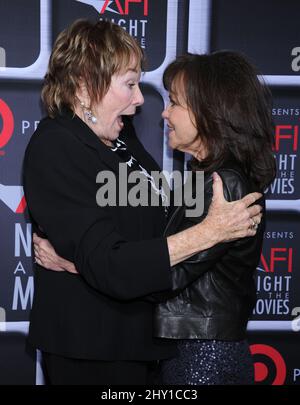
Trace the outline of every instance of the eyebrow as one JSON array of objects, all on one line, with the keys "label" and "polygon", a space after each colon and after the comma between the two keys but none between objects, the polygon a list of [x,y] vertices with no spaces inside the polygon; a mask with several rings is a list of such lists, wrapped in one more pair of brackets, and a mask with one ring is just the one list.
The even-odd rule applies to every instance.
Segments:
[{"label": "eyebrow", "polygon": [[126,73],[131,72],[138,73],[138,70],[129,68],[124,72]]}]

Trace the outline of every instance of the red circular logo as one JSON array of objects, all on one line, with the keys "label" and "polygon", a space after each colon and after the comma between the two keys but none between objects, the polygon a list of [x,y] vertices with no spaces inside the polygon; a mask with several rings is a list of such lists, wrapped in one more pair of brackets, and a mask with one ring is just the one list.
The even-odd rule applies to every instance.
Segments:
[{"label": "red circular logo", "polygon": [[[255,344],[250,346],[250,350],[252,355],[259,355],[262,357],[266,357],[271,360],[275,367],[275,376],[273,382],[271,382],[271,385],[283,385],[285,381],[286,377],[286,365],[284,360],[280,353],[275,349],[271,346],[262,344]],[[268,365],[261,361],[254,361],[255,377],[255,382],[261,382],[266,381],[269,374],[269,370]]]},{"label": "red circular logo", "polygon": [[1,132],[0,133],[0,149],[4,147],[7,144],[11,137],[13,133],[14,127],[14,118],[11,110],[5,102],[1,99],[0,100],[0,115],[2,118],[3,123]]}]

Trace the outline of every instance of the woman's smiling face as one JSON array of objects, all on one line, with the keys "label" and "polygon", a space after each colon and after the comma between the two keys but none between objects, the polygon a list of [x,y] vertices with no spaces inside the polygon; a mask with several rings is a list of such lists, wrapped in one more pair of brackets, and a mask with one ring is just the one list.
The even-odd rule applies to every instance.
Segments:
[{"label": "woman's smiling face", "polygon": [[176,149],[190,154],[199,159],[199,157],[203,158],[204,148],[197,130],[193,113],[188,107],[186,101],[182,83],[178,79],[175,87],[173,85],[169,95],[170,102],[162,113],[162,117],[166,120],[169,131],[168,135],[169,145],[172,149]]}]

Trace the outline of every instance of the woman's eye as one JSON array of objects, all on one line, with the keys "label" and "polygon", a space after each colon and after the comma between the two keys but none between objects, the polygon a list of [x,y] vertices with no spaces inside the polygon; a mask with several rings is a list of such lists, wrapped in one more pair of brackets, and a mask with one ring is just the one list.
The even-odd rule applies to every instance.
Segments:
[{"label": "woman's eye", "polygon": [[135,83],[130,83],[127,85],[131,88],[133,88],[135,85]]}]

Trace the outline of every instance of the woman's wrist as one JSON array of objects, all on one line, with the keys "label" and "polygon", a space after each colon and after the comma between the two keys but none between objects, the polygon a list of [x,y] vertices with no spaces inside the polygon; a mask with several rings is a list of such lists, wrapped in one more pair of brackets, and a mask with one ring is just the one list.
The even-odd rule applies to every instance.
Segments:
[{"label": "woman's wrist", "polygon": [[204,221],[185,230],[170,236],[167,239],[168,246],[171,266],[173,266],[180,262],[181,262],[199,252],[210,248],[219,242],[218,234],[210,224],[210,223],[204,220]]},{"label": "woman's wrist", "polygon": [[207,243],[209,245],[206,249],[210,248],[214,246],[219,243],[224,241],[224,237],[222,232],[221,231],[221,226],[215,225],[217,224],[212,221],[210,221],[210,217],[206,216],[203,221],[199,224],[199,227],[201,227],[201,233],[204,237],[203,243]]},{"label": "woman's wrist", "polygon": [[210,248],[214,246],[222,241],[221,236],[220,229],[216,228],[213,223],[210,222],[208,217],[205,217],[203,221],[200,224],[196,225],[200,228],[198,230],[199,238],[201,238],[203,248],[200,250],[205,250]]}]

